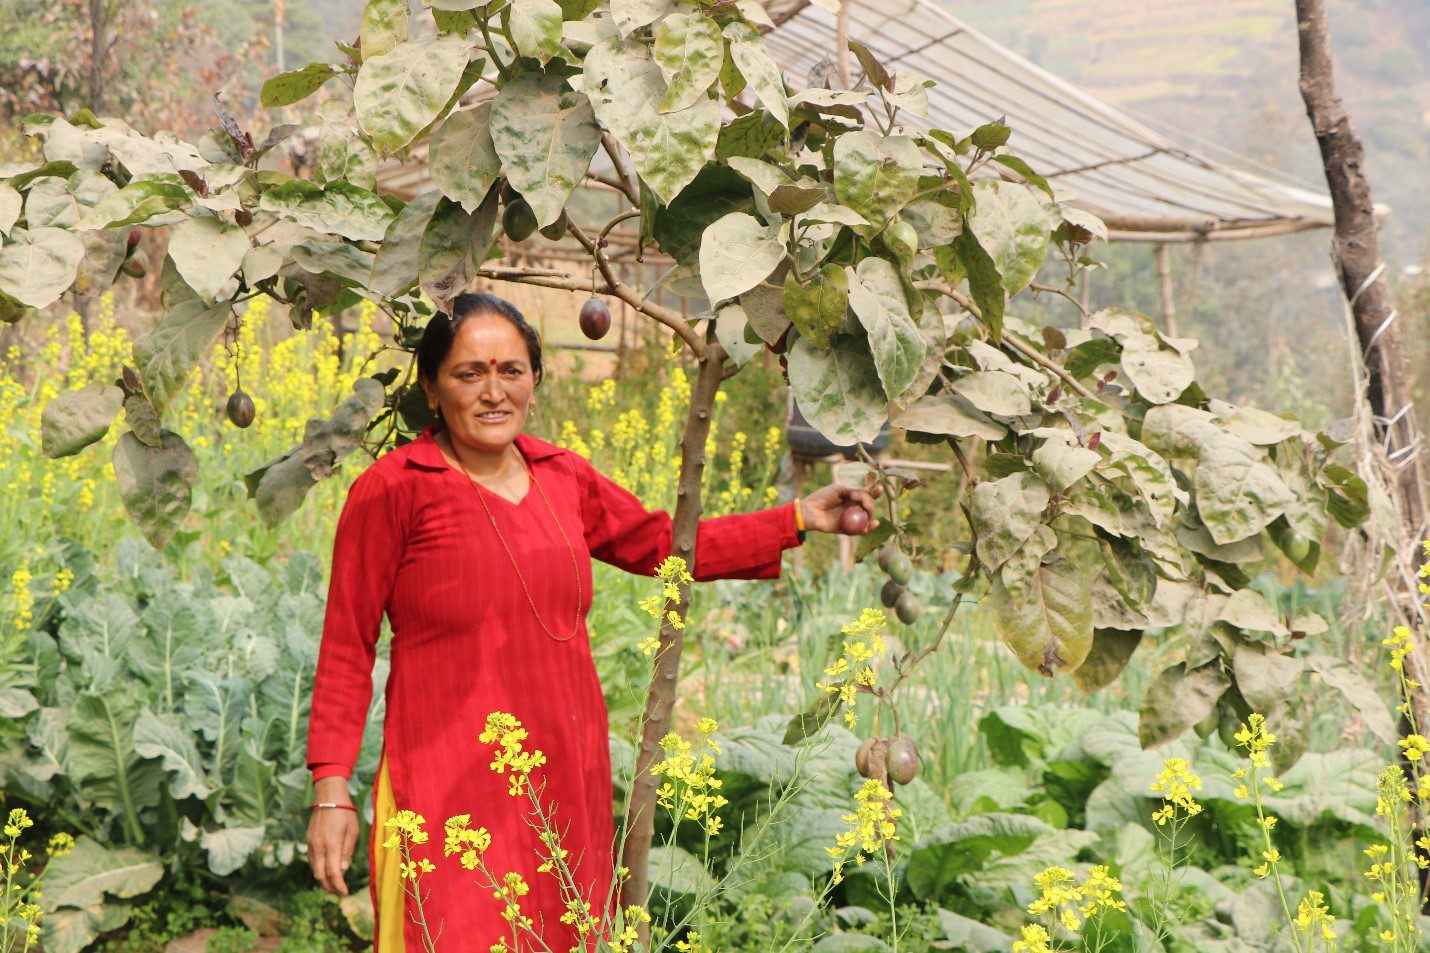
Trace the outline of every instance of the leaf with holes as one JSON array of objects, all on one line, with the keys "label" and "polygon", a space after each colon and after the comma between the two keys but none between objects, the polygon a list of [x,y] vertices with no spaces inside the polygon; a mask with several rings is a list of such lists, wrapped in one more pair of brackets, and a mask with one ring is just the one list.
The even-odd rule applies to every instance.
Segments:
[{"label": "leaf with holes", "polygon": [[718,23],[697,11],[677,11],[666,16],[656,25],[653,55],[668,85],[659,108],[662,113],[677,112],[692,105],[705,95],[718,78],[723,60],[724,44]]}]

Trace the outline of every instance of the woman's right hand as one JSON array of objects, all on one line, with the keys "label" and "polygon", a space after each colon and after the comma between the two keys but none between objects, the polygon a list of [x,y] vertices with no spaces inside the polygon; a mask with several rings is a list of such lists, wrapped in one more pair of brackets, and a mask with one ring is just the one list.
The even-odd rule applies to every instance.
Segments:
[{"label": "woman's right hand", "polygon": [[[312,808],[307,836],[308,856],[315,878],[324,889],[337,896],[348,896],[345,878],[358,837],[359,827],[356,812],[342,808]],[[315,782],[315,801],[343,804],[353,804],[347,789],[347,779],[340,776],[329,776]]]}]

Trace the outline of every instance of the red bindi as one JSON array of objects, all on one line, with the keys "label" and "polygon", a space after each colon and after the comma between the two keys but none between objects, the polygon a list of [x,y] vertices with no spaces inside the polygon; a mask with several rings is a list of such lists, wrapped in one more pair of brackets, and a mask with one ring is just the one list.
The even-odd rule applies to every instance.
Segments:
[{"label": "red bindi", "polygon": [[493,358],[494,359],[489,359],[490,364],[495,365],[496,363],[495,359]]}]

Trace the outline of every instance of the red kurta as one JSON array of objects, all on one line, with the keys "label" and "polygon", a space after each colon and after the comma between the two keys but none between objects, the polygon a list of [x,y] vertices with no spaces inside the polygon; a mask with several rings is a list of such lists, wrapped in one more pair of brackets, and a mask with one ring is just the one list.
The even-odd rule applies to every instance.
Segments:
[{"label": "red kurta", "polygon": [[[416,440],[383,455],[354,480],[338,520],[323,633],[313,689],[307,750],[307,766],[338,765],[349,775],[358,755],[372,697],[375,650],[384,611],[393,630],[382,743],[397,807],[424,815],[431,837],[413,852],[437,865],[420,880],[438,953],[482,953],[511,932],[492,893],[475,885],[476,875],[442,854],[444,820],[463,813],[493,834],[486,860],[495,874],[518,871],[533,888],[521,903],[551,948],[561,953],[578,944],[575,929],[559,921],[565,909],[553,874],[537,872],[539,840],[521,817],[527,800],[509,796],[507,778],[488,769],[494,746],[477,741],[489,712],[512,712],[530,733],[525,747],[544,751],[549,762],[533,773],[558,821],[579,884],[589,884],[592,910],[601,910],[613,875],[614,808],[605,701],[594,664],[585,619],[592,601],[591,557],[649,577],[672,550],[672,517],[664,510],[652,510],[577,454],[524,433],[515,439],[576,553],[581,601],[567,546],[534,484],[519,504],[477,485],[447,462],[428,427]],[[700,520],[691,571],[695,579],[778,579],[783,550],[799,545],[792,503],[773,508]],[[485,499],[548,629],[570,640],[558,643],[541,628],[477,494]],[[419,927],[407,916],[404,933],[408,952],[422,950]]]}]

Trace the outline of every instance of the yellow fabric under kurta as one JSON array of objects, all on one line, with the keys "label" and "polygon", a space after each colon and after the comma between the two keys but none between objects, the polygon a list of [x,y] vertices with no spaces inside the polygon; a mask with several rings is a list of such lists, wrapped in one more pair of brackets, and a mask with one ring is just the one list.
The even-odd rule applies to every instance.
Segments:
[{"label": "yellow fabric under kurta", "polygon": [[404,896],[397,854],[382,848],[381,844],[387,835],[385,820],[397,813],[384,754],[375,784],[375,812],[370,836],[376,846],[373,851],[371,876],[376,887],[376,909],[378,933],[375,949],[376,953],[405,953],[404,924]]}]

